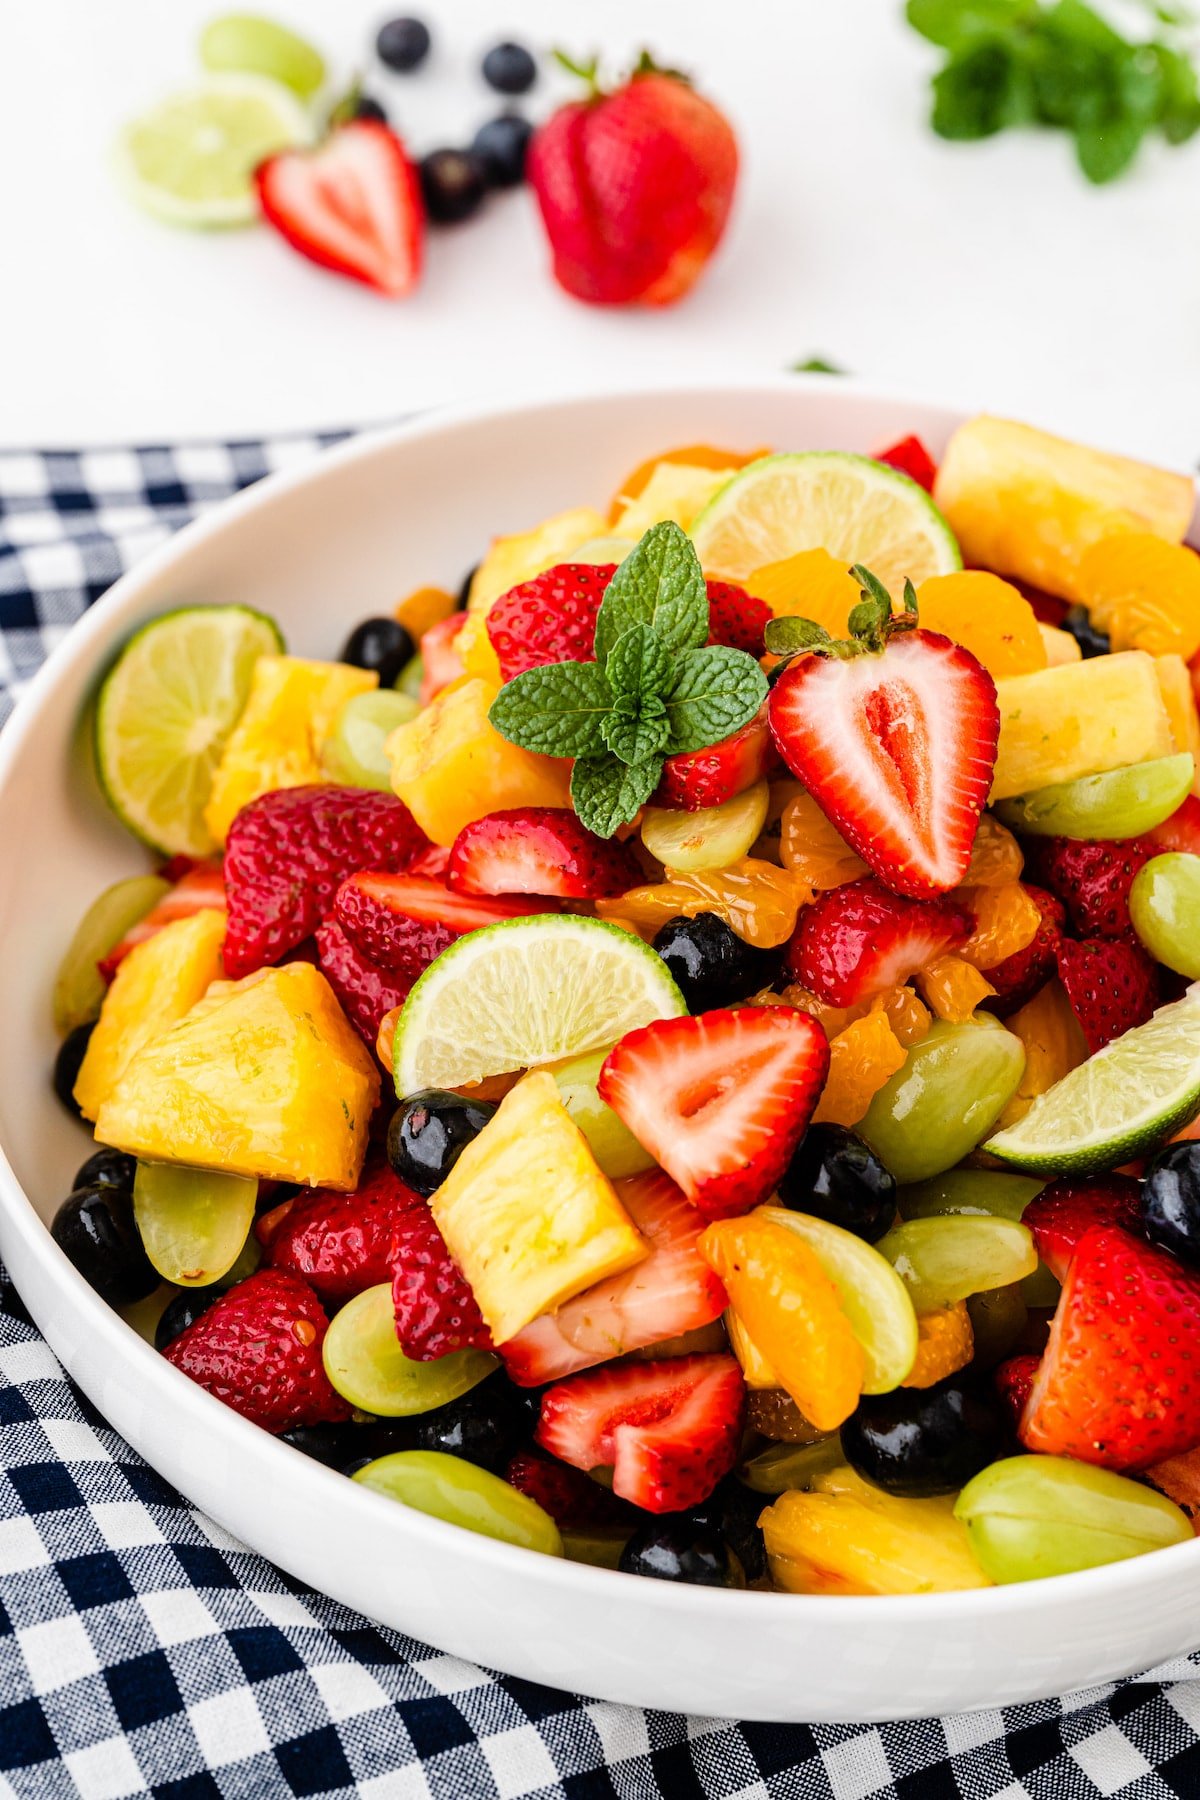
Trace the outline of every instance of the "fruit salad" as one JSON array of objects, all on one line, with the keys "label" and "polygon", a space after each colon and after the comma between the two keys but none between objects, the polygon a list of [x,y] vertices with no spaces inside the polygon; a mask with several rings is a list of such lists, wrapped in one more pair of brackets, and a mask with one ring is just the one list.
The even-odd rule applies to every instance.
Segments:
[{"label": "fruit salad", "polygon": [[425,585],[355,626],[331,661],[290,653],[268,616],[216,601],[159,616],[123,647],[99,686],[92,739],[102,792],[150,856],[92,903],[65,952],[54,989],[57,1095],[96,1137],[51,1230],[77,1271],[187,1378],[282,1441],[392,1501],[530,1550],[675,1582],[817,1594],[922,1594],[1065,1574],[1190,1539],[1200,1493],[1200,559],[1188,545],[1192,481],[984,416],[961,425],[935,462],[915,437],[864,455],[688,445],[648,458],[614,493],[497,540],[458,591]]}]

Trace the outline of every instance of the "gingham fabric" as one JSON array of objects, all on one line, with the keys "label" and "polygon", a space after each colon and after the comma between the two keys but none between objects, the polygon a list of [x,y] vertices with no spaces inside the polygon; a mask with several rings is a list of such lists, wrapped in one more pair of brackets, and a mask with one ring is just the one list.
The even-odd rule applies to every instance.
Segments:
[{"label": "gingham fabric", "polygon": [[[888,1726],[772,1726],[654,1713],[591,1701],[483,1670],[376,1626],[291,1580],[203,1517],[141,1461],[70,1384],[0,1271],[0,1794],[23,1800],[110,1800],[368,1796],[368,1800],[997,1800],[1195,1800],[1200,1794],[1200,1653],[1135,1681],[1019,1708]],[[130,563],[198,511],[262,475],[313,454],[331,435],[266,443],[72,453],[0,454],[0,716],[69,625]]]}]

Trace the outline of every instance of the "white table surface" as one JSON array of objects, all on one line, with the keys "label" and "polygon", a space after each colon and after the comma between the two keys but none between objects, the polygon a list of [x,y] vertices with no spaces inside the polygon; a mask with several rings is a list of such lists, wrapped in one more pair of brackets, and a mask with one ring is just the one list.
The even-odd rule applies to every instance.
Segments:
[{"label": "white table surface", "polygon": [[[1200,454],[1200,139],[1180,150],[1149,147],[1129,179],[1092,190],[1077,173],[1065,138],[1015,133],[975,147],[941,144],[925,124],[933,52],[903,25],[897,0],[592,0],[585,6],[557,0],[419,0],[437,35],[436,55],[416,78],[372,71],[372,84],[417,153],[465,136],[498,105],[475,71],[481,51],[503,34],[623,57],[643,42],[694,71],[735,121],[745,156],[735,219],[720,256],[690,300],[664,312],[587,309],[556,290],[529,193],[500,196],[476,222],[431,235],[424,284],[410,300],[393,303],[298,260],[268,229],[209,235],[178,231],[140,216],[113,187],[105,157],[117,123],[192,75],[196,31],[220,0],[2,0],[0,58],[7,75],[0,127],[5,257],[0,283],[0,441],[14,446],[169,440],[376,421],[440,401],[720,370],[773,371],[815,352],[886,384],[1037,419],[1090,439],[1191,468]],[[363,60],[387,0],[270,0],[270,9],[315,37],[343,73]],[[541,84],[530,105],[547,108],[552,84]]]}]

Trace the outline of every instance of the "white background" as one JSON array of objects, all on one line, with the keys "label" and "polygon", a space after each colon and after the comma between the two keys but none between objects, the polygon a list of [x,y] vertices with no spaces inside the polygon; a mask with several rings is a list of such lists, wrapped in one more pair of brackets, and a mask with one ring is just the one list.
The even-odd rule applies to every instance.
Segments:
[{"label": "white background", "polygon": [[[745,164],[734,224],[718,259],[688,301],[664,312],[586,309],[555,289],[529,193],[498,196],[482,219],[432,236],[424,283],[412,299],[393,303],[304,263],[267,229],[206,236],[145,220],[113,188],[106,157],[117,124],[193,74],[195,33],[220,0],[0,0],[0,219],[0,441],[12,445],[145,441],[373,422],[440,401],[735,368],[763,373],[820,352],[868,379],[1028,417],[1188,468],[1200,457],[1200,139],[1180,150],[1147,147],[1131,177],[1106,190],[1087,187],[1060,136],[1014,133],[975,147],[941,144],[925,125],[933,51],[902,24],[900,0],[411,0],[437,32],[436,54],[416,78],[372,72],[372,84],[417,153],[467,135],[498,106],[476,73],[481,51],[504,34],[623,59],[643,42],[694,72],[736,123]],[[269,0],[269,9],[313,36],[342,74],[364,61],[388,0]],[[529,100],[536,114],[552,100],[545,82]]]}]

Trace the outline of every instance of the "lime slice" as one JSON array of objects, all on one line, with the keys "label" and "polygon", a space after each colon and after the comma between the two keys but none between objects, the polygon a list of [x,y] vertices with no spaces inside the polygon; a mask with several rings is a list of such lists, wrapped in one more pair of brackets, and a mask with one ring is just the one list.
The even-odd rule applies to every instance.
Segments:
[{"label": "lime slice", "polygon": [[206,70],[253,72],[283,84],[303,100],[312,98],[324,84],[326,73],[323,57],[307,40],[270,18],[252,14],[226,14],[210,21],[203,29],[199,42],[200,59]]},{"label": "lime slice", "polygon": [[195,227],[226,227],[251,223],[260,216],[252,178],[257,164],[278,151],[311,141],[312,125],[308,115],[289,88],[256,74],[215,74],[191,89],[175,94],[127,125],[120,135],[116,149],[118,175],[135,203],[169,223]]},{"label": "lime slice", "polygon": [[687,1012],[684,999],[659,956],[631,932],[599,920],[570,915],[544,915],[501,922],[458,938],[427,968],[409,994],[394,1033],[395,1090],[402,1097],[427,1088],[455,1087],[493,1075],[546,1064],[609,1046],[635,1027]]},{"label": "lime slice", "polygon": [[168,613],[141,629],[126,646],[101,686],[96,712],[95,744],[98,775],[109,803],[128,828],[153,847],[168,854],[206,855],[215,845],[202,816],[222,750],[245,705],[255,661],[260,655],[284,650],[282,637],[273,620],[246,607],[192,607]]},{"label": "lime slice", "polygon": [[1193,984],[1181,999],[1158,1010],[1149,1021],[1112,1041],[1036,1099],[1021,1122],[989,1138],[983,1147],[1002,1161],[1039,1173],[1086,1173],[1113,1168],[1146,1151],[1200,1111],[1200,984]]},{"label": "lime slice", "polygon": [[844,564],[865,563],[894,594],[899,592],[906,577],[915,582],[961,568],[961,556],[950,528],[925,491],[907,476],[869,458],[844,452],[808,452],[764,457],[746,466],[721,487],[696,518],[690,535],[706,572],[740,582],[762,567],[809,549],[823,548]]}]

